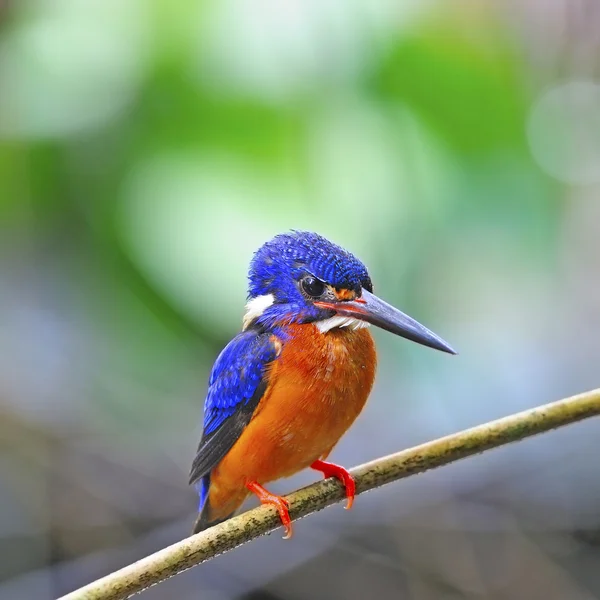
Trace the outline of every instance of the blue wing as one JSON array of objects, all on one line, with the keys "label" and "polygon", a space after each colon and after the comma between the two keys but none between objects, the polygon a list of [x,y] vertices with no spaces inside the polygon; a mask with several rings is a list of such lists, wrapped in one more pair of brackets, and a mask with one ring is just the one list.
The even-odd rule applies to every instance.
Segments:
[{"label": "blue wing", "polygon": [[[190,473],[190,484],[208,475],[229,451],[251,419],[255,409],[264,393],[267,384],[265,374],[268,364],[278,356],[280,346],[273,334],[254,329],[249,329],[239,334],[226,346],[217,359],[210,374],[208,393],[205,401],[204,430]],[[201,505],[207,492],[208,478],[200,485]]]}]

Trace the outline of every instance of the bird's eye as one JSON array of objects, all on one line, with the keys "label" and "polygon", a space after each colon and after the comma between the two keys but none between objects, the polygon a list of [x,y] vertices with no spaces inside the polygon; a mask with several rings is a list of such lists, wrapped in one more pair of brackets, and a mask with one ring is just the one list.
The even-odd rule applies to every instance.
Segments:
[{"label": "bird's eye", "polygon": [[311,276],[305,276],[301,281],[302,290],[309,296],[316,298],[321,296],[325,289],[324,283],[315,278]]}]

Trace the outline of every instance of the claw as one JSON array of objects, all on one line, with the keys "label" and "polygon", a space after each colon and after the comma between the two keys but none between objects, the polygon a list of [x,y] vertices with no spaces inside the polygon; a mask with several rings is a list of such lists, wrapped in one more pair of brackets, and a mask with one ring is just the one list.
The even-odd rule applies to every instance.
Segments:
[{"label": "claw", "polygon": [[271,493],[263,487],[258,482],[248,482],[246,485],[247,489],[256,495],[262,504],[274,506],[278,511],[282,524],[286,530],[286,534],[282,539],[288,539],[292,537],[292,528],[291,519],[289,513],[289,502],[284,498]]},{"label": "claw", "polygon": [[347,502],[346,509],[349,510],[353,504],[356,490],[356,486],[353,476],[344,468],[338,465],[320,460],[316,460],[311,464],[311,468],[319,471],[323,473],[325,478],[334,477],[340,481],[345,487]]}]

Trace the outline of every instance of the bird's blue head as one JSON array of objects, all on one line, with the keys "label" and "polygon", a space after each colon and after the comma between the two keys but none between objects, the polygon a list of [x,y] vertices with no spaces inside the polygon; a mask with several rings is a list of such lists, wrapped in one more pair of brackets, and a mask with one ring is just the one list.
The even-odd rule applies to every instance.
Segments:
[{"label": "bird's blue head", "polygon": [[372,324],[422,344],[454,354],[451,347],[440,338],[411,318],[373,295],[372,283],[365,265],[350,253],[316,233],[293,231],[278,235],[263,245],[255,254],[250,265],[248,303],[244,324],[245,328],[253,325],[268,328],[296,323],[315,323],[322,333],[338,327],[360,327]]},{"label": "bird's blue head", "polygon": [[249,299],[272,294],[274,304],[279,305],[294,316],[294,321],[309,321],[320,316],[320,312],[314,305],[314,300],[324,293],[327,286],[331,295],[332,290],[344,290],[359,296],[363,287],[372,292],[372,285],[366,267],[353,255],[316,233],[295,231],[278,235],[261,247],[256,253],[251,263],[249,277]]}]

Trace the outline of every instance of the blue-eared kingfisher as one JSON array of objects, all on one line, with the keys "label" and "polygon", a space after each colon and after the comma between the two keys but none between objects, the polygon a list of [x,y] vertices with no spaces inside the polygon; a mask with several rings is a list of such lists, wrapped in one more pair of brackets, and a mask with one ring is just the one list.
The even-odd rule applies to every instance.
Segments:
[{"label": "blue-eared kingfisher", "polygon": [[376,351],[368,326],[373,325],[423,345],[452,354],[454,350],[438,336],[410,317],[375,296],[367,269],[355,256],[316,233],[294,231],[275,236],[255,253],[249,269],[249,291],[242,331],[233,338],[217,358],[211,372],[204,408],[203,434],[190,472],[190,483],[196,485],[200,500],[194,534],[232,516],[250,493],[256,494],[262,503],[276,506],[288,538],[292,531],[287,501],[265,489],[263,485],[309,467],[340,480],[345,487],[348,509],[354,500],[355,484],[350,472],[326,459],[335,445],[361,412],[371,391],[376,369]]}]

